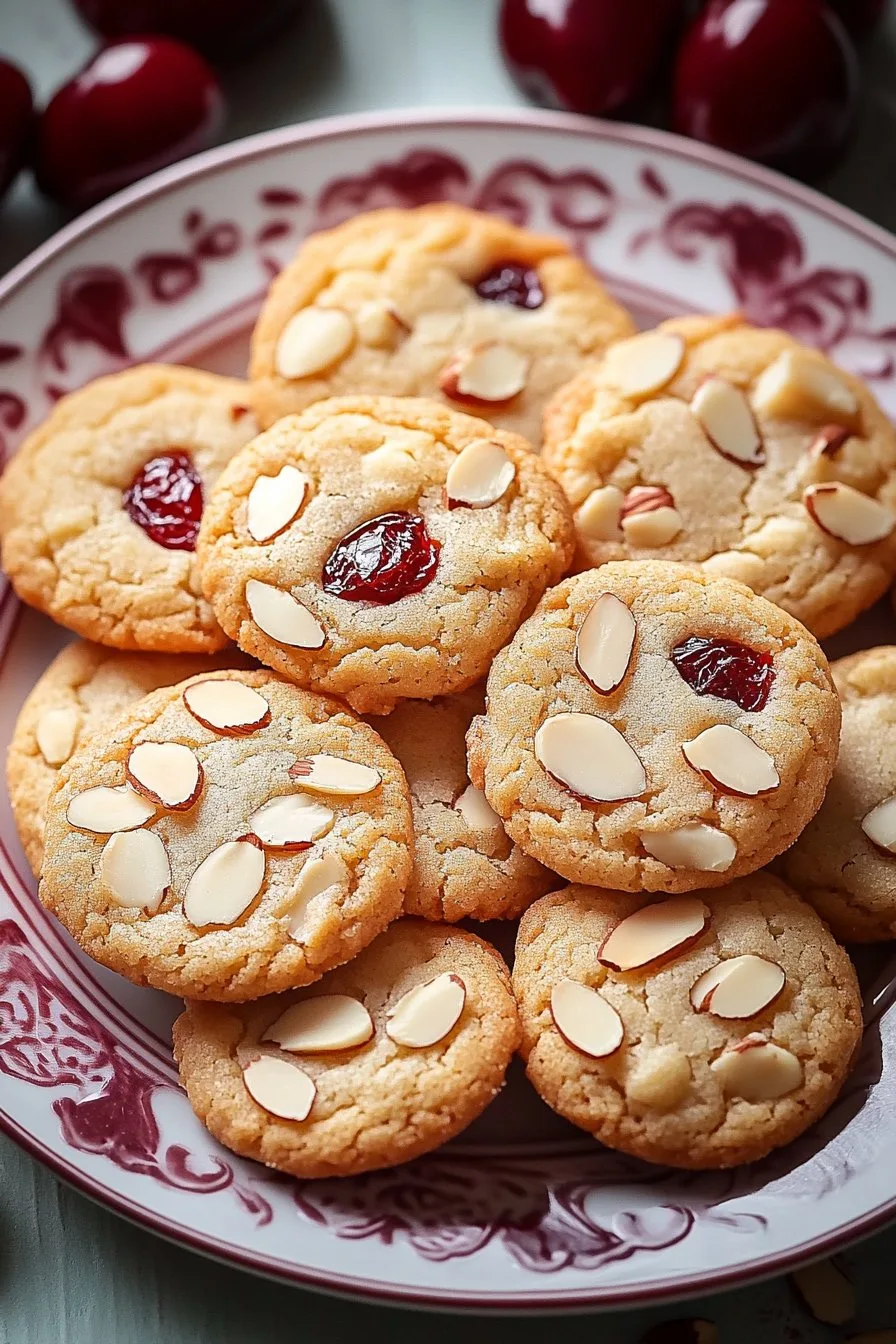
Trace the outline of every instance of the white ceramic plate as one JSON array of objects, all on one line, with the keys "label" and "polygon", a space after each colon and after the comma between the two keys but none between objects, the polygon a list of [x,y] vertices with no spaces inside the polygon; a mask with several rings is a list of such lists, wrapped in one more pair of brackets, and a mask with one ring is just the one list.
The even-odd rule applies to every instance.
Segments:
[{"label": "white ceramic plate", "polygon": [[[731,1174],[682,1175],[612,1155],[551,1116],[517,1074],[501,1098],[462,1140],[411,1166],[341,1182],[298,1183],[228,1154],[198,1125],[177,1085],[167,1034],[178,1005],[161,994],[137,989],[85,960],[39,904],[4,798],[0,812],[0,1108],[5,1129],[68,1181],[126,1215],[190,1246],[291,1281],[380,1298],[469,1308],[563,1308],[634,1303],[732,1284],[782,1268],[896,1217],[896,1013],[885,1017],[890,971],[879,957],[862,1060],[834,1111],[804,1139],[760,1165]],[[93,376],[145,359],[180,360],[235,374],[244,370],[247,333],[267,282],[307,232],[373,207],[452,198],[570,238],[644,323],[691,309],[741,309],[756,322],[785,326],[867,377],[890,412],[896,412],[896,329],[887,326],[896,285],[896,240],[830,202],[765,171],[677,138],[626,126],[516,111],[339,119],[267,134],[217,150],[162,173],[90,212],[39,250],[0,284],[0,428],[8,453],[58,396]],[[21,701],[66,634],[18,604],[7,590],[0,600],[0,740],[7,742]],[[895,634],[881,616],[855,626],[837,652]]]}]

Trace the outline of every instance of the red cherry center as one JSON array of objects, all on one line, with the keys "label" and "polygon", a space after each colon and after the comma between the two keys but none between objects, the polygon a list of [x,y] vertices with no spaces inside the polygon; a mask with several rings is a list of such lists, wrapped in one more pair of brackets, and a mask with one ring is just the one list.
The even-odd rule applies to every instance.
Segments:
[{"label": "red cherry center", "polygon": [[698,695],[711,695],[731,701],[747,712],[762,710],[767,702],[775,677],[771,656],[732,640],[721,640],[691,636],[672,650],[671,659],[679,673]]},{"label": "red cherry center", "polygon": [[477,281],[474,287],[477,294],[483,300],[501,303],[525,309],[538,309],[543,303],[545,298],[538,273],[533,269],[511,261],[500,261]]},{"label": "red cherry center", "polygon": [[123,496],[123,506],[131,519],[155,542],[166,549],[194,551],[203,509],[203,491],[201,479],[188,453],[181,450],[175,450],[150,459],[138,472]]},{"label": "red cherry center", "polygon": [[326,592],[353,601],[367,601],[384,605],[421,591],[432,581],[438,562],[440,544],[429,536],[424,518],[405,511],[396,511],[383,514],[357,526],[337,543],[323,567],[323,587]]}]

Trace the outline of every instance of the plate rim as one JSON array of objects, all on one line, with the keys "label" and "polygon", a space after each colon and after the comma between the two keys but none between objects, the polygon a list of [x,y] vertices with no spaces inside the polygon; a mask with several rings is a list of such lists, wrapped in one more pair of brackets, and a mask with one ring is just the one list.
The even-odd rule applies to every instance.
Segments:
[{"label": "plate rim", "polygon": [[[157,172],[101,202],[59,229],[0,278],[0,304],[80,239],[189,182],[211,176],[248,161],[300,145],[375,133],[427,129],[531,129],[638,146],[722,172],[725,176],[757,185],[806,209],[863,239],[896,263],[896,236],[848,207],[773,170],[717,148],[660,129],[524,107],[439,107],[352,113],[316,119],[250,135],[199,153]],[[718,1267],[701,1273],[697,1283],[675,1287],[660,1279],[586,1289],[490,1294],[464,1288],[440,1290],[402,1285],[386,1286],[375,1280],[273,1261],[265,1252],[253,1253],[166,1218],[70,1164],[17,1122],[0,1105],[0,1130],[33,1158],[80,1193],[130,1221],[192,1251],[281,1282],[376,1304],[485,1313],[599,1311],[680,1301],[770,1278],[874,1233],[896,1219],[896,1196],[793,1249],[767,1253],[746,1267]]]}]

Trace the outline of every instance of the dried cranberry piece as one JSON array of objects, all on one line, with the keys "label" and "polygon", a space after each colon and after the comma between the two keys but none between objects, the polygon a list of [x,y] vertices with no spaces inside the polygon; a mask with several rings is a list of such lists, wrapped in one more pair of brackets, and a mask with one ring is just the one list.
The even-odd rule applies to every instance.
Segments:
[{"label": "dried cranberry piece", "polygon": [[506,304],[526,309],[537,309],[544,303],[544,294],[538,274],[534,269],[509,261],[502,261],[493,266],[474,286],[476,294],[484,300]]},{"label": "dried cranberry piece", "polygon": [[405,511],[396,511],[382,514],[356,527],[337,543],[323,567],[323,587],[325,591],[348,600],[390,604],[408,595],[422,591],[434,577],[441,545],[429,536],[424,518]]},{"label": "dried cranberry piece", "polygon": [[152,458],[138,472],[123,497],[123,506],[131,519],[155,542],[166,549],[194,550],[203,509],[203,491],[201,479],[188,453],[177,450]]},{"label": "dried cranberry piece", "polygon": [[733,640],[722,640],[691,636],[672,650],[671,659],[679,673],[698,695],[711,695],[731,701],[747,712],[761,710],[767,702],[775,678],[772,657]]}]

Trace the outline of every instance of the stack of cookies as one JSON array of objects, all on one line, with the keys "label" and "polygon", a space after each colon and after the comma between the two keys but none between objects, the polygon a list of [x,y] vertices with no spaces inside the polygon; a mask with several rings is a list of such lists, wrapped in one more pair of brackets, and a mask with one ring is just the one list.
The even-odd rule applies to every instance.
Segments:
[{"label": "stack of cookies", "polygon": [[[533,1087],[554,1110],[614,1149],[672,1166],[716,1169],[754,1160],[801,1134],[834,1102],[861,1042],[861,999],[854,969],[840,942],[896,938],[896,648],[873,649],[830,666],[819,644],[886,592],[896,571],[896,433],[864,384],[782,332],[753,329],[736,316],[679,318],[643,334],[565,244],[452,205],[369,213],[309,240],[271,288],[254,332],[248,382],[163,365],[132,368],[66,396],[20,449],[0,482],[2,561],[20,597],[83,637],[52,663],[23,706],[8,758],[12,807],[43,901],[90,956],[133,981],[184,997],[173,1048],[194,1111],[225,1146],[303,1178],[347,1174],[404,1162],[454,1137],[492,1101],[518,1049]],[[513,972],[469,923],[520,919]]]}]

